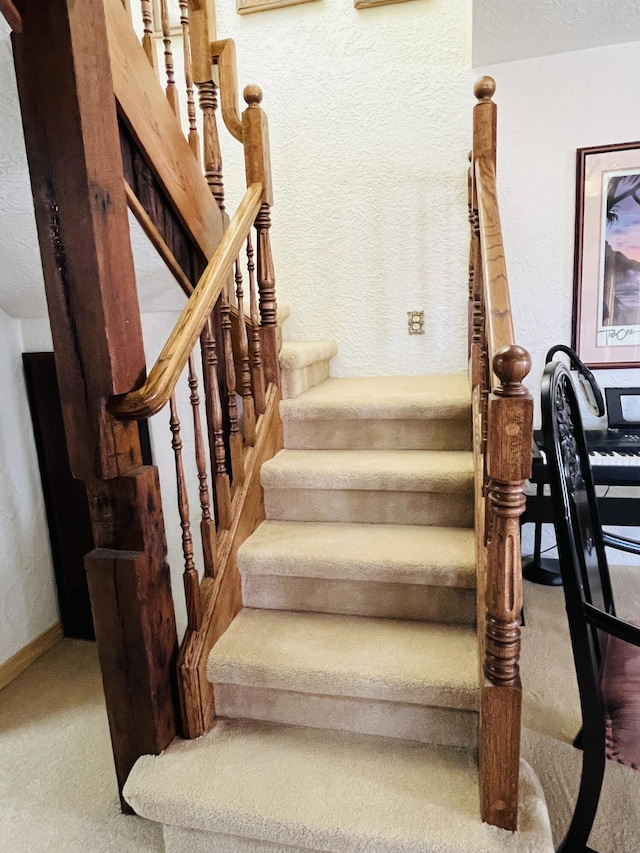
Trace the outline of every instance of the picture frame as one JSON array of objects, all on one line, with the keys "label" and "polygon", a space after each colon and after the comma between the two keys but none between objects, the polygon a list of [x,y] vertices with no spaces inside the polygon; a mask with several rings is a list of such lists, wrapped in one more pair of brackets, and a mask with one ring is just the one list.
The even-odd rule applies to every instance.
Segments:
[{"label": "picture frame", "polygon": [[266,11],[309,2],[314,2],[314,0],[236,0],[236,10],[238,14],[244,15],[262,11]]},{"label": "picture frame", "polygon": [[576,224],[572,345],[581,360],[591,368],[617,368],[640,367],[640,141],[578,149],[576,175]]}]

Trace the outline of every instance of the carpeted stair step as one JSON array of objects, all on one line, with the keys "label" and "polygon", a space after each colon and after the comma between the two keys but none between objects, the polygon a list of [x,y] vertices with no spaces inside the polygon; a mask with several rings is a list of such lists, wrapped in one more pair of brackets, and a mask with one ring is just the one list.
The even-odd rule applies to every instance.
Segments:
[{"label": "carpeted stair step", "polygon": [[346,730],[475,749],[477,740],[478,675],[476,634],[470,627],[349,616],[243,609],[214,647],[208,661],[207,676],[214,685],[215,713],[221,717],[238,717],[297,725]]},{"label": "carpeted stair step", "polygon": [[285,446],[289,449],[404,449],[469,450],[471,446],[471,406],[469,382],[465,373],[440,375],[329,379],[293,399],[283,400],[280,408],[284,430]]},{"label": "carpeted stair step", "polygon": [[475,624],[476,608],[476,576],[474,532],[470,529],[411,525],[355,524],[266,521],[240,546],[237,559],[242,578],[243,603],[246,607],[427,620],[449,623]]},{"label": "carpeted stair step", "polygon": [[329,378],[330,361],[337,353],[337,343],[332,340],[321,340],[319,341],[289,341],[283,343],[280,353],[281,382],[283,398],[294,398]]},{"label": "carpeted stair step", "polygon": [[212,731],[196,741],[175,741],[161,756],[140,757],[125,784],[124,797],[139,815],[164,824],[166,853],[356,853],[530,853],[553,853],[551,833],[542,790],[528,765],[521,763],[519,833],[512,833],[482,824],[479,812],[478,772],[473,757],[463,750],[367,736],[251,722],[217,721]]},{"label": "carpeted stair step", "polygon": [[273,520],[433,525],[438,526],[469,527],[473,524],[473,455],[468,451],[355,450],[283,450],[261,467],[261,478],[265,493],[266,518]]}]

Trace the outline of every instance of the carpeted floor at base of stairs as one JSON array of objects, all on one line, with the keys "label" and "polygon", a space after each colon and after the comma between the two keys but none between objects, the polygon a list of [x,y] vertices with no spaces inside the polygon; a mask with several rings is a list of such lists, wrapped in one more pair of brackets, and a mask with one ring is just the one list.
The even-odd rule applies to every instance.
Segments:
[{"label": "carpeted floor at base of stairs", "polygon": [[334,342],[310,342],[285,348],[282,365],[288,376],[281,408],[286,448],[262,466],[266,520],[237,552],[245,607],[211,651],[208,667],[218,719],[212,731],[196,742],[176,742],[161,758],[141,758],[127,782],[125,796],[138,813],[163,823],[167,853],[400,853],[552,853],[551,834],[543,796],[531,770],[523,763],[519,833],[509,833],[481,824],[477,748],[479,686],[475,618],[475,572],[470,392],[466,376],[441,376],[328,379],[328,361],[335,351]]}]

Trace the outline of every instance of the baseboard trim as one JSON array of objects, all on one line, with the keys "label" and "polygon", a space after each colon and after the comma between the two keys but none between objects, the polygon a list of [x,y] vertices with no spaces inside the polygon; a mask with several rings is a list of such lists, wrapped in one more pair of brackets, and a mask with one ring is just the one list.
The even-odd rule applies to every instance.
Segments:
[{"label": "baseboard trim", "polygon": [[49,628],[6,661],[0,665],[0,690],[6,686],[46,652],[60,641],[64,635],[61,623],[56,622]]}]

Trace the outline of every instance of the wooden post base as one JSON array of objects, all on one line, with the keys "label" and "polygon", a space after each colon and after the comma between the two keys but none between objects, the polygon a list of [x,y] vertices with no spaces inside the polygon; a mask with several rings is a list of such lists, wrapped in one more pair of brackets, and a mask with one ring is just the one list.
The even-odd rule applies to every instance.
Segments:
[{"label": "wooden post base", "polygon": [[85,558],[102,675],[119,790],[123,812],[133,813],[122,797],[122,789],[130,771],[138,757],[145,754],[159,754],[175,737],[174,701],[172,687],[175,683],[175,668],[177,649],[173,610],[168,612],[165,605],[166,595],[171,590],[167,563],[159,569],[141,552],[95,549]]}]

